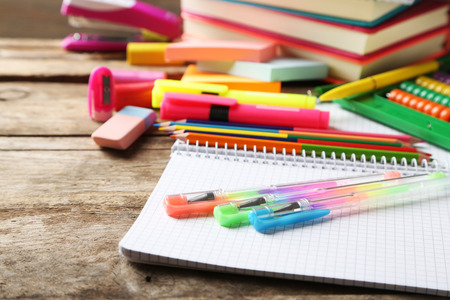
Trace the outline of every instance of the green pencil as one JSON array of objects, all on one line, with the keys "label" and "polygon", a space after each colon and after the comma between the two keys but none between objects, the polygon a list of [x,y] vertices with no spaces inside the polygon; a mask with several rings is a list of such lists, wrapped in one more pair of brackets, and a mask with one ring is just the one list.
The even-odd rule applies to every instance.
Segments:
[{"label": "green pencil", "polygon": [[379,141],[359,140],[353,139],[339,138],[325,137],[306,135],[291,134],[287,134],[288,139],[289,138],[302,139],[315,140],[330,141],[339,142],[354,143],[361,144],[378,145],[382,146],[401,147],[405,147],[405,145],[409,146],[410,145],[406,143],[396,142],[383,142]]},{"label": "green pencil", "polygon": [[314,150],[318,158],[324,153],[326,157],[331,157],[334,152],[337,159],[341,158],[343,154],[346,159],[351,159],[353,154],[356,159],[360,159],[364,155],[369,162],[373,156],[378,162],[384,156],[389,163],[394,157],[399,164],[403,158],[407,163],[411,163],[414,158],[420,164],[424,159],[428,161],[431,159],[425,154],[417,152],[411,152],[380,150],[337,146],[319,145],[291,142],[262,139],[258,137],[253,137],[249,138],[245,137],[227,136],[211,133],[206,134],[202,133],[189,132],[187,133],[176,133],[170,136],[184,141],[189,140],[194,143],[198,142],[201,144],[207,142],[211,145],[217,144],[220,148],[227,144],[231,149],[235,145],[240,149],[246,148],[251,150],[255,147],[259,152],[265,148],[271,153],[274,148],[280,154],[284,148],[285,153],[291,153],[295,150],[298,155],[304,150],[309,156]]}]

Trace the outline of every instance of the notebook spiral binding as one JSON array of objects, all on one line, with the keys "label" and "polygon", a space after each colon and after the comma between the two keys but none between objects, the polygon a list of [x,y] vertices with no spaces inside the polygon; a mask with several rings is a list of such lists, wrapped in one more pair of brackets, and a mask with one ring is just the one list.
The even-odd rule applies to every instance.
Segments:
[{"label": "notebook spiral binding", "polygon": [[304,167],[308,166],[313,168],[349,170],[360,170],[364,172],[381,172],[394,170],[405,173],[412,174],[435,172],[439,171],[449,173],[449,165],[446,160],[442,165],[436,159],[430,163],[425,160],[419,163],[414,158],[409,165],[404,157],[399,164],[395,158],[388,163],[384,155],[378,163],[374,155],[368,161],[364,155],[358,161],[353,153],[349,159],[346,159],[346,155],[342,154],[339,159],[333,151],[331,158],[326,156],[324,152],[318,154],[313,151],[310,156],[303,150],[301,154],[295,153],[286,153],[285,148],[280,155],[274,148],[272,153],[265,149],[262,151],[256,151],[256,147],[253,149],[238,150],[236,146],[222,148],[215,145],[209,145],[201,146],[197,143],[191,145],[188,140],[184,142],[177,140],[172,147],[172,154],[190,156],[213,159],[219,159],[250,163],[281,165],[288,165],[296,167]]}]

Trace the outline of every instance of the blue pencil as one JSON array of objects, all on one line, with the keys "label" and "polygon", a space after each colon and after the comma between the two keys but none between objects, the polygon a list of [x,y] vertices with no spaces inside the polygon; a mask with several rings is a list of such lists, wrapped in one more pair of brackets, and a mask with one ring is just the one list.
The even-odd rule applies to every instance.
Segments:
[{"label": "blue pencil", "polygon": [[[226,122],[214,121],[196,120],[192,119],[187,119],[183,120],[158,123],[153,126],[159,127],[163,126],[178,125],[200,126],[207,127],[221,126],[234,127],[244,127],[248,129],[245,130],[251,130],[249,128],[255,128],[259,131],[264,131],[261,129],[278,130],[289,130],[291,131],[295,129],[293,127],[279,126],[260,125],[243,123]],[[199,125],[193,125],[197,123]],[[221,127],[215,127],[218,128],[223,128]]]},{"label": "blue pencil", "polygon": [[259,125],[253,124],[239,123],[229,122],[211,121],[199,120],[189,119],[185,119],[186,123],[196,123],[205,124],[220,125],[224,126],[243,127],[262,128],[266,129],[281,130],[294,130],[294,128],[293,127],[281,126]]},{"label": "blue pencil", "polygon": [[258,136],[249,135],[241,134],[226,133],[218,132],[197,131],[195,131],[197,130],[180,130],[178,131],[170,132],[169,135],[177,134],[182,133],[187,133],[191,132],[194,133],[198,133],[212,135],[230,136],[234,137],[251,138],[255,138],[267,140],[281,141],[288,142],[297,142],[299,141],[295,138],[280,138],[276,137]]},{"label": "blue pencil", "polygon": [[240,130],[253,131],[264,132],[275,133],[279,133],[279,130],[273,129],[268,129],[252,127],[245,127],[232,126],[218,125],[214,125],[203,123],[190,123],[171,121],[173,122],[166,122],[162,123],[154,124],[155,127],[169,127],[175,125],[182,125],[196,127],[205,127],[212,128],[227,129]]}]

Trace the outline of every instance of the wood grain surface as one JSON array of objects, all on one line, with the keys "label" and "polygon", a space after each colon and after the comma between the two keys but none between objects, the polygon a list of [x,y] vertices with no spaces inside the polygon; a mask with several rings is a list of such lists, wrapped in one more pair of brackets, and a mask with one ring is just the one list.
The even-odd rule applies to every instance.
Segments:
[{"label": "wood grain surface", "polygon": [[[99,149],[89,136],[101,124],[91,121],[87,112],[87,79],[94,66],[105,65],[114,68],[132,68],[125,63],[123,54],[80,54],[64,52],[59,47],[60,39],[43,36],[38,39],[23,35],[23,38],[0,38],[0,274],[0,299],[251,299],[432,299],[436,297],[365,288],[360,288],[308,282],[255,277],[130,263],[118,253],[118,243],[136,219],[160,177],[169,159],[171,138],[150,130],[126,151]],[[12,29],[15,23],[5,20],[21,1],[33,6],[41,2],[43,12],[60,5],[60,0],[20,1],[2,0],[0,12],[0,29],[6,24]],[[183,67],[164,68],[173,79],[183,73]],[[291,85],[289,91],[303,92],[311,83]],[[30,19],[43,18],[52,14],[34,15]],[[29,23],[16,25],[28,29]],[[52,29],[45,27],[50,37]]]}]

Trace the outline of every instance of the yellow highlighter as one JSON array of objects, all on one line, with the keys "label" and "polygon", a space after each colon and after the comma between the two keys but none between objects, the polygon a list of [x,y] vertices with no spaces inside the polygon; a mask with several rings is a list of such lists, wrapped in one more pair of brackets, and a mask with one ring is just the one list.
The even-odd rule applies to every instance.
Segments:
[{"label": "yellow highlighter", "polygon": [[127,63],[131,65],[182,65],[186,63],[183,61],[169,61],[171,62],[165,60],[165,50],[167,46],[171,44],[167,42],[138,42],[134,43],[132,42],[127,44],[127,49],[126,53],[127,59]]},{"label": "yellow highlighter", "polygon": [[235,90],[228,89],[228,86],[220,84],[194,83],[185,82],[177,80],[165,79],[159,79],[154,82],[154,87],[152,91],[152,108],[159,108],[165,92],[175,92],[197,94],[206,94],[215,95],[237,99],[238,103],[244,104],[281,106],[290,107],[314,109],[317,99],[316,97],[302,94],[278,93],[262,92]]},{"label": "yellow highlighter", "polygon": [[195,83],[189,83],[176,80],[167,79],[161,80],[157,79],[154,83],[154,86],[152,90],[152,108],[159,108],[165,92],[174,92],[194,94],[207,94],[223,96],[228,92],[228,87],[225,85],[217,84]]},{"label": "yellow highlighter", "polygon": [[393,84],[398,83],[411,78],[438,70],[440,66],[450,63],[450,55],[441,59],[436,60],[400,68],[390,71],[382,73],[339,86],[323,94],[318,98],[322,101],[329,101],[342,98],[377,89]]}]

